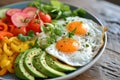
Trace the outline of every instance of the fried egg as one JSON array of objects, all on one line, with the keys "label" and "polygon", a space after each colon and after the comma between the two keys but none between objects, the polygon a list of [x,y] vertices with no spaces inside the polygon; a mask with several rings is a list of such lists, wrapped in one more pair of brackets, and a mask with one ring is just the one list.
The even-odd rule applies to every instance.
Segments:
[{"label": "fried egg", "polygon": [[[62,36],[58,37],[56,42],[52,44],[48,47],[45,49],[47,53],[53,56],[67,64],[73,66],[82,66],[86,64],[92,60],[94,56],[94,54],[95,56],[101,47],[103,43],[103,38],[102,36],[103,32],[101,27],[97,24],[91,20],[83,18],[81,18],[77,16],[75,17],[69,17],[65,19],[67,20],[60,20],[59,19],[58,24],[62,24],[60,25],[64,26],[64,30],[63,30],[64,32]],[[74,31],[74,36],[73,34],[72,38],[66,37],[64,37],[67,33],[72,32]]]}]

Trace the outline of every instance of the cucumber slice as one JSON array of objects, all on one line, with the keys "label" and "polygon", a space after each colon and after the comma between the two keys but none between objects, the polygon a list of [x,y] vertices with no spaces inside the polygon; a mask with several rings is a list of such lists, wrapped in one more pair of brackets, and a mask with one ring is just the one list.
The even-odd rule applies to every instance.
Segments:
[{"label": "cucumber slice", "polygon": [[10,8],[0,8],[0,18],[5,18],[6,16],[6,11]]}]

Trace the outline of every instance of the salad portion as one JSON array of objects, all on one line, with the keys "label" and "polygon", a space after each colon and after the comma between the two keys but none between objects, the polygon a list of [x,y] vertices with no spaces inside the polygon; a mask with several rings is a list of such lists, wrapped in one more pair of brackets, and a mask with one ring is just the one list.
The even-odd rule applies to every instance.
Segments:
[{"label": "salad portion", "polygon": [[104,31],[102,27],[93,21],[88,19],[84,18],[86,16],[86,12],[82,9],[71,10],[69,6],[60,2],[57,0],[50,0],[50,3],[45,3],[47,4],[42,3],[41,0],[34,0],[28,4],[28,6],[22,9],[14,8],[1,8],[0,11],[0,76],[3,76],[8,73],[14,73],[18,78],[22,79],[33,80],[37,78],[52,78],[66,75],[76,70],[78,67],[83,66],[91,61],[93,58],[98,52],[102,46],[103,44]]}]

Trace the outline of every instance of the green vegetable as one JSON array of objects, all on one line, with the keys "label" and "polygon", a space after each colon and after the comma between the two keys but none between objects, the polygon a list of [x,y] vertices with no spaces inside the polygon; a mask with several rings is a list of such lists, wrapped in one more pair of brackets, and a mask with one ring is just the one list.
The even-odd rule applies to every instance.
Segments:
[{"label": "green vegetable", "polygon": [[42,4],[41,1],[42,0],[36,0],[32,2],[28,5],[31,6],[32,6],[36,7],[45,13],[47,13],[51,15],[52,17],[52,19],[57,19],[66,17],[72,14],[72,12],[69,6],[64,4],[60,2],[58,1],[60,0],[50,0],[50,3],[46,4]]},{"label": "green vegetable", "polygon": [[90,32],[88,32],[87,35],[90,36]]},{"label": "green vegetable", "polygon": [[69,32],[68,33],[68,37],[71,38],[72,38],[76,30],[76,27],[73,31]]},{"label": "green vegetable", "polygon": [[29,4],[29,6],[33,6],[39,9],[45,13],[47,13],[51,15],[52,17],[52,19],[57,19],[64,18],[70,16],[76,16],[85,17],[86,15],[86,11],[85,10],[81,8],[77,9],[72,12],[69,5],[64,4],[62,3],[58,0],[50,0],[50,3],[44,4],[40,1],[42,0],[35,0]]},{"label": "green vegetable", "polygon": [[60,9],[63,4],[57,0],[51,0],[51,4],[52,6],[57,8]]},{"label": "green vegetable", "polygon": [[35,36],[34,33],[35,32],[31,30],[28,32],[28,36],[32,38],[36,37]]},{"label": "green vegetable", "polygon": [[59,19],[62,15],[62,11],[59,11],[57,14],[56,18],[54,19]]},{"label": "green vegetable", "polygon": [[41,5],[41,0],[36,0],[32,1],[32,2],[27,5],[29,6],[33,6],[39,9],[40,9]]},{"label": "green vegetable", "polygon": [[18,40],[19,39],[24,42],[30,39],[30,37],[28,36],[24,36],[23,34],[19,34],[18,36]]},{"label": "green vegetable", "polygon": [[84,9],[80,8],[78,9],[73,11],[73,15],[75,16],[84,17],[86,16],[86,11]]},{"label": "green vegetable", "polygon": [[10,8],[0,8],[0,18],[5,18],[6,17],[5,13],[6,15],[6,11]]},{"label": "green vegetable", "polygon": [[34,47],[39,48],[40,46],[40,42],[37,38],[33,46]]},{"label": "green vegetable", "polygon": [[55,34],[59,36],[63,35],[62,34],[62,31],[59,29],[55,28],[54,31]]},{"label": "green vegetable", "polygon": [[31,29],[28,33],[28,36],[24,36],[23,34],[19,34],[18,36],[18,40],[19,39],[24,42],[32,38],[34,38],[34,36],[35,36],[33,31]]},{"label": "green vegetable", "polygon": [[46,33],[48,31],[47,27],[46,27],[43,25],[42,24],[41,29],[42,31]]},{"label": "green vegetable", "polygon": [[86,43],[86,47],[89,47],[88,43],[87,45]]}]

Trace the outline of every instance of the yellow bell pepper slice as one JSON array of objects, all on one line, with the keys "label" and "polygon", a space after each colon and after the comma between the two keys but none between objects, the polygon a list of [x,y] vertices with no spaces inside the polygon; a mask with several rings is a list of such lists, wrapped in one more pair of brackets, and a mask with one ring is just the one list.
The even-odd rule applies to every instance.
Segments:
[{"label": "yellow bell pepper slice", "polygon": [[17,45],[20,45],[22,42],[16,37],[12,37],[9,39],[9,43],[13,43]]},{"label": "yellow bell pepper slice", "polygon": [[2,58],[0,63],[0,67],[3,68],[9,65],[10,63],[10,59],[9,61],[7,54],[6,56],[5,54],[0,57]]},{"label": "yellow bell pepper slice", "polygon": [[17,53],[13,53],[15,54],[11,56],[7,59],[9,59],[11,63],[15,63],[14,62],[18,54]]},{"label": "yellow bell pepper slice", "polygon": [[1,47],[0,50],[0,55],[2,55],[3,51]]},{"label": "yellow bell pepper slice", "polygon": [[7,70],[11,73],[14,73],[15,72],[14,69],[13,65],[15,64],[12,63],[7,66]]},{"label": "yellow bell pepper slice", "polygon": [[0,42],[0,48],[2,48],[2,45],[3,47],[1,40]]},{"label": "yellow bell pepper slice", "polygon": [[2,76],[6,74],[7,72],[7,68],[3,67],[5,68],[0,68],[0,76]]},{"label": "yellow bell pepper slice", "polygon": [[6,43],[4,43],[3,48],[3,49],[6,54],[6,55],[10,56],[14,54],[13,53],[9,48]]},{"label": "yellow bell pepper slice", "polygon": [[22,52],[28,49],[29,49],[29,45],[25,43],[19,47],[21,47],[20,53],[21,52]]},{"label": "yellow bell pepper slice", "polygon": [[[19,53],[21,50],[21,45],[24,45],[22,44],[18,45],[20,46],[13,44],[15,43],[11,43],[11,49],[14,51]],[[23,46],[22,48],[24,48]]]}]

